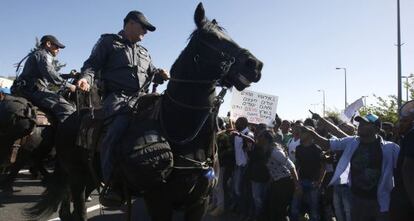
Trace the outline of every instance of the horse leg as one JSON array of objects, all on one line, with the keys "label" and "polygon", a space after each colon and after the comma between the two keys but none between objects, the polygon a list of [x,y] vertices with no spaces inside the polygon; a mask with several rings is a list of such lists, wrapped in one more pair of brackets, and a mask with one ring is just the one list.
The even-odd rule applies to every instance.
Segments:
[{"label": "horse leg", "polygon": [[0,188],[1,190],[2,188],[3,192],[12,193],[13,191],[12,185],[19,172],[24,166],[29,156],[29,154],[27,150],[21,149],[18,154],[15,162],[10,167],[10,172],[6,175],[5,179],[1,180],[0,183]]},{"label": "horse leg", "polygon": [[85,221],[87,220],[87,216],[85,198],[86,185],[78,181],[80,183],[77,183],[71,184],[71,189],[73,205],[74,210],[73,211],[73,215],[74,221]]},{"label": "horse leg", "polygon": [[66,189],[65,192],[65,194],[62,200],[59,210],[59,217],[61,221],[72,221],[72,217],[70,209],[70,193],[69,189]]},{"label": "horse leg", "polygon": [[201,198],[201,199],[196,202],[197,203],[192,204],[185,209],[185,213],[184,218],[185,221],[201,221],[206,213],[208,202],[208,198]]},{"label": "horse leg", "polygon": [[172,220],[173,210],[172,206],[166,198],[166,195],[162,194],[162,191],[151,191],[147,193],[146,193],[144,197],[145,202],[147,210],[150,216],[152,221],[170,221]]}]

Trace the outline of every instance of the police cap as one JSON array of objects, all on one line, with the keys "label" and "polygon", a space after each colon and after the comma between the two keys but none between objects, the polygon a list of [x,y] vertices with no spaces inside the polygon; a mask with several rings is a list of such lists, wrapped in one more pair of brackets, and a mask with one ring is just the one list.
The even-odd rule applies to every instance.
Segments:
[{"label": "police cap", "polygon": [[56,37],[52,35],[45,35],[41,38],[40,42],[43,44],[44,44],[48,41],[49,41],[53,44],[57,46],[59,48],[63,48],[61,49],[65,48],[65,45],[64,45],[58,41]]},{"label": "police cap", "polygon": [[124,24],[125,24],[131,19],[135,21],[140,23],[144,27],[148,30],[151,31],[155,31],[156,29],[147,19],[144,15],[143,13],[133,10],[135,11],[130,11],[124,19]]}]

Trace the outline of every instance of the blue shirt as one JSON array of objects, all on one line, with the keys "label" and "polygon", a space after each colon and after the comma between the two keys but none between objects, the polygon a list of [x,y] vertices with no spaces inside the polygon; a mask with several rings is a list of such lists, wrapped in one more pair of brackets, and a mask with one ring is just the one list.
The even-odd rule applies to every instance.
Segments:
[{"label": "blue shirt", "polygon": [[[390,198],[390,193],[394,186],[393,170],[397,165],[397,161],[400,149],[398,145],[392,142],[385,141],[381,138],[380,145],[381,143],[382,155],[383,155],[381,175],[378,186],[377,195],[378,203],[380,207],[380,212],[386,212],[389,210]],[[346,175],[346,170],[350,163],[352,156],[355,151],[359,146],[360,142],[360,138],[357,136],[352,136],[339,139],[335,138],[330,140],[330,148],[335,151],[342,150],[344,151],[338,163],[333,176],[330,182],[330,185],[337,183],[339,181],[340,177]],[[351,176],[349,176],[349,169],[348,172],[348,176],[349,184],[352,185],[352,180],[350,180]]]},{"label": "blue shirt", "polygon": [[11,94],[10,91],[10,89],[8,88],[4,88],[0,87],[0,92],[6,93],[7,94]]}]

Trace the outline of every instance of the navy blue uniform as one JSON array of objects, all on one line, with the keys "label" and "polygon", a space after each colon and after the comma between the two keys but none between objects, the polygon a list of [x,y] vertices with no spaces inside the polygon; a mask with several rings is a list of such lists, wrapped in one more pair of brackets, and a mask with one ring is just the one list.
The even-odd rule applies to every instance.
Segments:
[{"label": "navy blue uniform", "polygon": [[90,56],[85,62],[81,70],[83,79],[84,77],[90,85],[95,79],[99,79],[103,84],[104,97],[103,108],[107,119],[113,116],[113,119],[109,120],[107,126],[108,130],[101,145],[101,159],[104,181],[108,181],[112,170],[114,149],[113,147],[128,126],[128,119],[127,115],[123,113],[124,108],[128,106],[127,102],[130,98],[130,96],[147,89],[142,87],[147,86],[151,79],[158,83],[164,82],[158,75],[155,75],[158,71],[151,62],[151,58],[148,52],[145,48],[126,39],[122,30],[117,34],[103,34],[94,47]]},{"label": "navy blue uniform", "polygon": [[53,55],[45,49],[39,49],[31,54],[26,61],[22,72],[19,77],[19,80],[25,80],[25,86],[21,88],[23,95],[35,105],[48,111],[51,111],[58,120],[62,122],[76,110],[75,107],[55,92],[50,90],[50,85],[69,87],[71,84],[64,81],[56,70],[56,68]]}]

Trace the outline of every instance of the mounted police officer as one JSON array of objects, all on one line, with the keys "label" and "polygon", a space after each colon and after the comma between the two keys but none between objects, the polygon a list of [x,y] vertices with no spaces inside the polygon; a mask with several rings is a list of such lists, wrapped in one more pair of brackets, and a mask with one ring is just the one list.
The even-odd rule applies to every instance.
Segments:
[{"label": "mounted police officer", "polygon": [[[129,121],[128,115],[124,111],[128,105],[128,101],[131,97],[141,93],[147,92],[150,83],[154,82],[159,84],[168,79],[168,73],[164,70],[155,68],[151,61],[151,57],[146,49],[137,43],[143,40],[144,35],[149,31],[155,31],[155,27],[149,23],[145,16],[140,11],[130,11],[124,19],[123,29],[117,34],[103,34],[94,47],[90,56],[85,62],[81,70],[82,76],[78,83],[80,90],[88,91],[92,83],[98,78],[100,83],[97,85],[103,93],[103,104],[104,114],[106,119],[107,131],[101,143],[100,151],[102,171],[104,182],[108,185],[112,176],[113,164],[114,147],[126,129]],[[117,201],[120,200],[115,192],[109,191],[102,197],[105,199]],[[102,205],[106,203],[101,201]]]},{"label": "mounted police officer", "polygon": [[26,61],[22,72],[19,76],[14,85],[13,88],[18,88],[18,92],[25,97],[35,105],[46,110],[51,112],[59,122],[63,122],[68,116],[72,114],[75,110],[74,106],[72,105],[61,96],[51,89],[51,86],[63,86],[68,88],[72,92],[76,91],[76,86],[65,81],[56,70],[57,69],[55,59],[61,48],[62,49],[66,47],[56,39],[53,35],[46,35],[41,38],[40,43],[41,43],[39,48],[29,54]]}]

